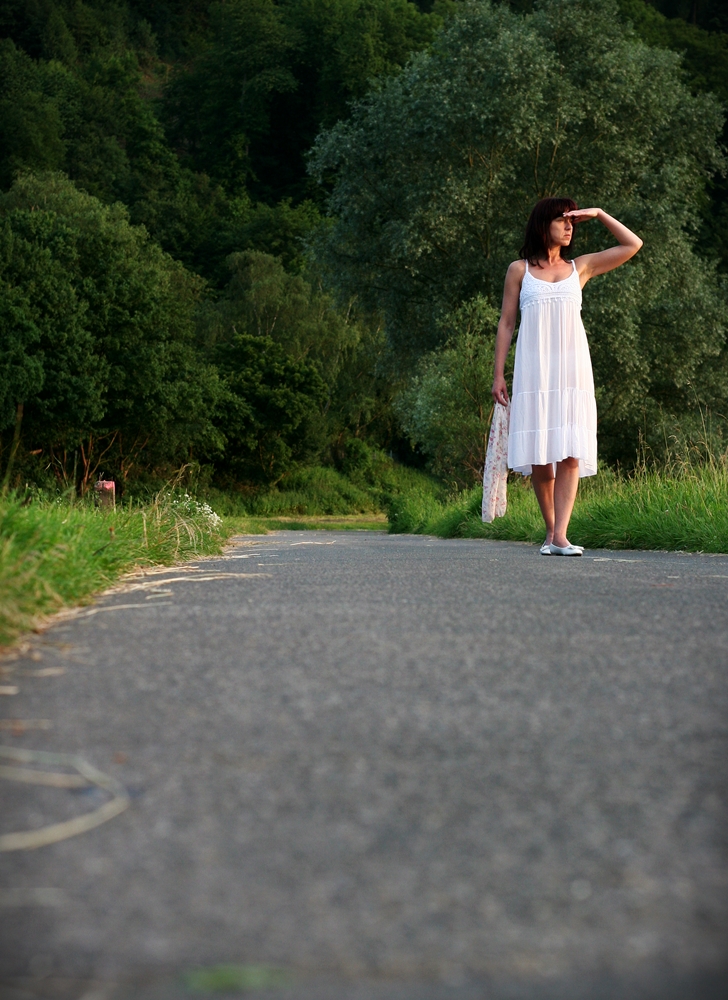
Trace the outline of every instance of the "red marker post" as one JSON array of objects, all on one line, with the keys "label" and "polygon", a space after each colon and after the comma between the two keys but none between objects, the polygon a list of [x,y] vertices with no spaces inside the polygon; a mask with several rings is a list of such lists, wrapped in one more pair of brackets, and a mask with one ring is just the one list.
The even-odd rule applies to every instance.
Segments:
[{"label": "red marker post", "polygon": [[100,480],[95,483],[94,488],[98,495],[100,504],[103,509],[115,509],[115,481]]}]

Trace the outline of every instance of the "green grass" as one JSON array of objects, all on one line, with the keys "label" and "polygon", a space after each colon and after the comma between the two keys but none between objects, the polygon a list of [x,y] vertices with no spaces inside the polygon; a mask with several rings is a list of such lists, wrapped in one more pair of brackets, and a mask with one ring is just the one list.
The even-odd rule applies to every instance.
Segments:
[{"label": "green grass", "polygon": [[219,552],[232,529],[203,505],[184,497],[162,493],[154,502],[142,508],[117,507],[114,512],[104,512],[88,504],[73,503],[61,498],[55,501],[37,500],[27,506],[12,498],[0,499],[0,646],[9,644],[22,632],[36,626],[42,617],[66,607],[82,603],[136,566],[167,564]]},{"label": "green grass", "polygon": [[205,495],[218,513],[224,516],[251,518],[310,517],[350,517],[354,515],[372,515],[382,512],[392,497],[416,491],[435,496],[444,496],[443,487],[436,479],[420,471],[397,465],[387,459],[345,475],[330,467],[302,468],[288,475],[274,488],[240,492],[208,490]]},{"label": "green grass", "polygon": [[388,527],[387,516],[383,513],[366,515],[298,516],[224,518],[228,531],[237,534],[262,534],[270,531],[287,530],[331,530],[386,531]]},{"label": "green grass", "polygon": [[[681,466],[665,471],[641,469],[629,476],[616,475],[608,470],[582,482],[569,529],[570,539],[589,548],[638,549],[728,552],[728,466],[722,462],[710,462],[703,466]],[[508,484],[508,513],[490,524],[483,524],[480,514],[482,491],[476,488],[444,502],[417,491],[393,499],[389,506],[389,532],[394,533],[423,533],[443,537],[483,538],[540,543],[544,536],[544,526],[530,483],[519,479]]]}]

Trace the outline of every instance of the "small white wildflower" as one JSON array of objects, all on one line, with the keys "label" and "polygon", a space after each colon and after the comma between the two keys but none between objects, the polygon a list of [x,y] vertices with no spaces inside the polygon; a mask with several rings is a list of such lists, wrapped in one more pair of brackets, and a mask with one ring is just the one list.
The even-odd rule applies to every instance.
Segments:
[{"label": "small white wildflower", "polygon": [[187,516],[196,520],[201,520],[205,523],[205,527],[210,531],[217,529],[222,525],[222,519],[211,507],[208,503],[198,501],[185,492],[182,496],[178,496],[171,499],[171,505],[176,512]]}]

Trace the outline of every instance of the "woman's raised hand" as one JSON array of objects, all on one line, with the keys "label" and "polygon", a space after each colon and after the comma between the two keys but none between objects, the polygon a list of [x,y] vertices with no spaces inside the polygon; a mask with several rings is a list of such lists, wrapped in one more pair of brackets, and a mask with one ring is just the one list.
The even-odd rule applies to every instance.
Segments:
[{"label": "woman's raised hand", "polygon": [[568,211],[563,213],[564,217],[569,218],[575,223],[586,221],[597,217],[600,211],[600,208],[587,208]]},{"label": "woman's raised hand", "polygon": [[574,224],[596,217],[616,239],[620,245],[603,251],[584,255],[577,258],[576,263],[582,286],[591,278],[597,275],[606,273],[620,266],[636,254],[643,244],[642,239],[616,219],[607,214],[602,208],[590,208],[565,212],[563,216],[571,218]]},{"label": "woman's raised hand", "polygon": [[492,395],[495,403],[498,403],[504,406],[508,404],[508,393],[505,378],[502,376],[495,376],[492,388]]}]

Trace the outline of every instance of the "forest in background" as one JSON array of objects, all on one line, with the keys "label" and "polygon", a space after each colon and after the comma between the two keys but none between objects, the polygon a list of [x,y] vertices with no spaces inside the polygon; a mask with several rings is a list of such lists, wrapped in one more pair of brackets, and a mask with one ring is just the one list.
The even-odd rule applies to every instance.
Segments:
[{"label": "forest in background", "polygon": [[[564,191],[617,212],[648,237],[638,264],[595,286],[586,317],[593,348],[600,406],[600,445],[607,460],[630,465],[642,444],[659,456],[664,442],[701,437],[706,407],[720,437],[728,394],[726,275],[728,271],[728,188],[724,173],[724,107],[728,102],[728,18],[719,2],[554,0],[492,4],[484,0],[251,0],[152,2],[133,0],[4,0],[0,14],[0,477],[6,485],[72,486],[83,494],[101,471],[131,493],[158,484],[183,464],[195,470],[199,483],[248,495],[274,484],[294,484],[301,469],[325,465],[366,482],[395,458],[465,486],[478,478],[488,421],[493,337],[505,264],[516,255],[524,214],[537,196]],[[592,249],[605,234],[585,230],[576,249]],[[556,104],[547,93],[555,76],[561,83]],[[557,165],[540,176],[533,163]]]}]

